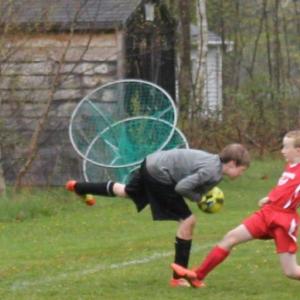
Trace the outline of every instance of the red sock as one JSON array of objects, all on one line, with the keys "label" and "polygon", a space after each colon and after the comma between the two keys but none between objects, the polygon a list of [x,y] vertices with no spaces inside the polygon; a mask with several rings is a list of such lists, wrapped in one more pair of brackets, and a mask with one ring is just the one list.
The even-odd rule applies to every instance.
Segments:
[{"label": "red sock", "polygon": [[210,272],[228,256],[230,252],[218,246],[215,246],[206,257],[203,262],[196,270],[197,277],[201,280],[203,280],[207,275]]}]

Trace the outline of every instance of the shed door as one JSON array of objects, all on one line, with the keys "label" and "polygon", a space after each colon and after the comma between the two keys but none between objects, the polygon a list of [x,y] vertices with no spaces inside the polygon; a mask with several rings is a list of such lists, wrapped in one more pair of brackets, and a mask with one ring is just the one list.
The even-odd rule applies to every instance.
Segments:
[{"label": "shed door", "polygon": [[126,69],[126,78],[136,78],[150,81],[159,85],[169,93],[174,100],[175,98],[175,60],[174,45],[159,35],[150,33],[151,34],[135,35],[129,35],[126,41],[126,60],[127,64]]}]

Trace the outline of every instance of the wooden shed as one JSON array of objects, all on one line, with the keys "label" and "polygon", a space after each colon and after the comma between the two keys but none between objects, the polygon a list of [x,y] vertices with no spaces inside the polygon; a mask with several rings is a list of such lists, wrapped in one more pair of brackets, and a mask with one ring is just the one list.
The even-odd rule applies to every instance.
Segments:
[{"label": "wooden shed", "polygon": [[0,117],[4,124],[0,127],[2,139],[2,159],[5,179],[12,183],[31,150],[29,143],[41,119],[47,115],[43,133],[38,139],[38,153],[23,183],[37,185],[52,184],[50,185],[62,184],[67,178],[78,177],[81,172],[81,162],[71,147],[68,135],[68,124],[71,113],[78,102],[91,91],[102,84],[121,78],[139,78],[154,82],[165,88],[173,97],[175,93],[175,50],[174,43],[175,25],[165,6],[158,1],[136,0],[16,0],[14,1],[1,1],[0,18],[2,33],[1,39],[0,98],[1,108]]},{"label": "wooden shed", "polygon": [[[43,125],[43,134],[38,136],[38,150],[24,180],[24,184],[43,185],[60,185],[70,178],[80,178],[82,162],[70,145],[68,133],[68,126],[71,113],[78,102],[91,91],[103,84],[122,78],[136,78],[148,80],[162,86],[175,100],[176,96],[176,81],[175,64],[176,60],[175,43],[176,25],[162,1],[154,0],[13,0],[0,2],[0,24],[1,28],[0,75],[0,124],[2,163],[5,179],[12,183],[31,152],[36,151],[29,146],[38,126]],[[207,75],[210,86],[207,90],[209,102],[212,107],[221,107],[221,57],[219,40],[214,44],[215,36],[209,35],[209,41],[208,66]],[[47,119],[45,124],[40,121]]]}]

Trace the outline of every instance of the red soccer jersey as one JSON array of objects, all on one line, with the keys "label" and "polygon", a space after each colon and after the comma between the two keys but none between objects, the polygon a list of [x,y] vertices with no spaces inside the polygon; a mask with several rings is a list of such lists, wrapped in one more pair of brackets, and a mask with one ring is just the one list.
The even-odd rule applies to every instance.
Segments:
[{"label": "red soccer jersey", "polygon": [[277,186],[272,189],[268,195],[269,200],[271,205],[285,209],[296,210],[300,204],[300,163],[296,164],[288,164],[285,169],[278,181]]}]

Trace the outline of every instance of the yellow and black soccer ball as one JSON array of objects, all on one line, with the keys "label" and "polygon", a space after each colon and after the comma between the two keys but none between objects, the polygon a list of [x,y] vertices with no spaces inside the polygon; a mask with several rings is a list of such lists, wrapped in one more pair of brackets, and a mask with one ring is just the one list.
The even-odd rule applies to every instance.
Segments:
[{"label": "yellow and black soccer ball", "polygon": [[222,208],[224,204],[224,194],[222,190],[218,187],[214,187],[204,195],[202,197],[199,202],[197,202],[199,209],[206,213],[215,213],[219,212]]}]

